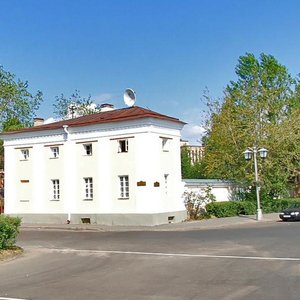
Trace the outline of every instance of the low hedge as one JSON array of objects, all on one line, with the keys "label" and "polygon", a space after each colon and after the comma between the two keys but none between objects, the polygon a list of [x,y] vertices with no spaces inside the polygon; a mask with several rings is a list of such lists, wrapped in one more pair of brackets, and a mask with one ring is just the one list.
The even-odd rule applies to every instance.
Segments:
[{"label": "low hedge", "polygon": [[[256,214],[256,202],[252,201],[226,201],[222,202],[212,202],[206,205],[206,210],[209,215],[214,216],[218,218],[225,217],[229,217],[241,215],[251,215]],[[261,206],[264,214],[265,213],[280,212],[285,209],[292,206],[300,205],[300,198],[294,198],[292,199],[275,199],[262,201]]]},{"label": "low hedge", "polygon": [[11,247],[15,245],[17,236],[19,232],[19,228],[21,224],[21,219],[17,217],[11,217],[4,215],[0,215],[0,249],[6,249]]},{"label": "low hedge", "polygon": [[248,215],[253,214],[255,214],[256,210],[256,206],[253,202],[247,201],[228,201],[224,202],[212,202],[206,205],[206,209],[207,213],[211,215],[219,218],[224,217],[229,217],[236,216],[242,214]]},{"label": "low hedge", "polygon": [[264,213],[280,212],[289,207],[295,206],[296,205],[300,205],[300,199],[298,198],[290,198],[288,199],[276,199],[264,201],[262,203],[262,209]]}]

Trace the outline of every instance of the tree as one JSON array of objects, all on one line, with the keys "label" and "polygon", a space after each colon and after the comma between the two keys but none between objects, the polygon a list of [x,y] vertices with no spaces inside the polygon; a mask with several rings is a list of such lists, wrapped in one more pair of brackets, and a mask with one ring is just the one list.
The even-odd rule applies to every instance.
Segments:
[{"label": "tree", "polygon": [[28,81],[15,80],[15,75],[5,70],[1,65],[0,68],[0,129],[3,130],[3,126],[8,122],[13,119],[17,120],[23,126],[31,126],[34,115],[35,117],[35,112],[39,107],[42,100],[42,92],[38,90],[35,95],[31,94],[28,90]]},{"label": "tree", "polygon": [[[42,100],[42,91],[37,91],[35,95],[31,94],[28,90],[28,81],[22,81],[19,79],[15,80],[15,75],[7,71],[0,65],[0,131],[16,130],[27,126],[31,126],[35,113],[39,106]],[[3,143],[4,142],[0,141],[0,169],[3,169]]]},{"label": "tree", "polygon": [[296,134],[300,129],[297,120],[299,112],[299,83],[297,78],[292,78],[286,67],[282,65],[271,55],[261,54],[258,60],[253,54],[248,54],[240,57],[235,71],[238,79],[229,83],[224,92],[224,97],[221,102],[209,101],[210,116],[207,122],[207,130],[205,156],[205,169],[208,176],[219,178],[233,179],[253,186],[253,162],[244,162],[242,154],[249,146],[264,147],[269,150],[269,157],[265,162],[259,161],[260,176],[264,183],[264,188],[267,193],[278,196],[288,189],[288,180],[299,173],[300,167],[297,159],[300,154],[300,139]]},{"label": "tree", "polygon": [[59,118],[67,119],[70,118],[86,115],[94,113],[99,111],[99,107],[91,100],[91,96],[86,97],[88,98],[81,97],[80,93],[78,90],[74,90],[76,91],[68,98],[64,96],[64,94],[59,95],[61,96],[56,96],[56,103],[52,106],[54,106],[54,114]]},{"label": "tree", "polygon": [[187,179],[198,179],[205,178],[204,173],[203,166],[203,162],[201,161],[193,163],[192,164],[191,159],[187,146],[182,146],[181,149],[181,168],[182,178]]}]

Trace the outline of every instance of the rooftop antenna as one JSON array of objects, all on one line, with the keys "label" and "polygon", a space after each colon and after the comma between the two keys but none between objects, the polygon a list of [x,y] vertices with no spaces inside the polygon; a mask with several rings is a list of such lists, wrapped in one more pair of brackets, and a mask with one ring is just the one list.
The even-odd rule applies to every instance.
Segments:
[{"label": "rooftop antenna", "polygon": [[130,107],[134,106],[136,99],[136,94],[134,90],[130,88],[127,88],[124,93],[123,96],[124,101],[127,106]]}]

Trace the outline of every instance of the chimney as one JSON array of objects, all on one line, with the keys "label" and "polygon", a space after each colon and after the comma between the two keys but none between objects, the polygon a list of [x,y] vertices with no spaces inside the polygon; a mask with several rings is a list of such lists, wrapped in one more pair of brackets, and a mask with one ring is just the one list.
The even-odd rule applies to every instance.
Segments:
[{"label": "chimney", "polygon": [[43,125],[44,123],[44,119],[42,118],[35,118],[34,117],[33,122],[34,127],[37,126]]},{"label": "chimney", "polygon": [[104,112],[114,110],[114,106],[113,104],[103,103],[105,104],[101,104],[100,107],[100,112]]}]

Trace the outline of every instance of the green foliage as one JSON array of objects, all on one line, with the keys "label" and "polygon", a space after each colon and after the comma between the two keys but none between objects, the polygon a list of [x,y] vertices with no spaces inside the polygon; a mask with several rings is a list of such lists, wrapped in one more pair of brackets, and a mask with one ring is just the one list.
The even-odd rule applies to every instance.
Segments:
[{"label": "green foliage", "polygon": [[[256,215],[256,202],[247,200],[249,201],[229,201],[208,203],[206,206],[206,210],[209,215],[214,216],[218,218],[235,216],[242,215]],[[297,205],[300,205],[300,199],[265,199],[261,204],[263,213],[273,213],[280,212],[289,207]]]},{"label": "green foliage", "polygon": [[56,96],[56,102],[57,103],[53,104],[54,108],[54,113],[57,117],[65,119],[66,118],[71,118],[86,115],[88,115],[96,112],[99,111],[99,107],[95,105],[91,99],[91,96],[87,97],[88,98],[81,97],[80,93],[78,90],[74,90],[76,91],[70,96],[72,97],[65,97],[63,93],[59,96]]},{"label": "green foliage", "polygon": [[206,209],[207,213],[218,218],[226,217],[230,217],[239,215],[239,208],[240,208],[239,204],[240,202],[231,201],[227,201],[225,202],[216,202],[210,203],[206,205]]},{"label": "green foliage", "polygon": [[[21,81],[20,79],[15,80],[15,75],[9,72],[4,70],[4,68],[0,65],[0,131],[16,130],[27,126],[31,126],[34,115],[35,117],[35,112],[39,107],[40,103],[42,100],[42,92],[38,91],[35,95],[31,94],[28,90],[28,82]],[[4,169],[4,160],[3,158],[4,154],[3,143],[4,142],[0,141],[0,169]]]},{"label": "green foliage", "polygon": [[203,192],[185,191],[183,195],[184,199],[184,203],[188,214],[188,219],[192,220],[196,220],[206,218],[210,216],[206,213],[205,206],[208,203],[213,202],[216,200],[214,195],[213,195],[211,191],[211,187],[207,187]]},{"label": "green foliage", "polygon": [[191,161],[187,147],[183,146],[182,148],[181,146],[181,170],[182,178],[187,179],[201,179],[205,178],[204,173],[203,163],[201,161],[194,164],[191,163]]},{"label": "green foliage", "polygon": [[249,201],[241,201],[236,203],[238,203],[238,215],[251,215],[256,214],[256,203]]},{"label": "green foliage", "polygon": [[262,203],[262,209],[264,213],[280,212],[289,207],[300,205],[300,199],[296,199],[294,198],[292,199],[279,199],[267,200]]},{"label": "green foliage", "polygon": [[247,54],[240,57],[236,69],[237,80],[232,82],[226,87],[222,101],[211,100],[207,95],[209,115],[206,123],[207,135],[204,140],[206,144],[204,162],[206,176],[212,178],[230,179],[243,183],[247,186],[255,186],[253,160],[245,161],[242,153],[249,147],[263,147],[269,150],[267,160],[258,159],[258,167],[261,187],[263,191],[267,193],[272,197],[284,196],[289,188],[290,180],[300,174],[300,89],[298,79],[292,78],[285,66],[281,65],[272,55],[261,54],[258,60],[253,54]]},{"label": "green foliage", "polygon": [[3,130],[3,125],[8,122],[12,119],[18,120],[21,125],[25,126],[29,126],[32,124],[32,120],[35,115],[35,111],[39,108],[40,103],[42,100],[42,92],[38,91],[35,95],[31,94],[28,90],[28,82],[21,81],[20,79],[16,80],[15,75],[5,70],[1,65],[0,67],[0,130]]},{"label": "green foliage", "polygon": [[17,130],[23,128],[24,128],[24,126],[17,117],[14,117],[8,120],[3,123],[3,131],[12,131]]},{"label": "green foliage", "polygon": [[21,224],[21,219],[16,217],[11,217],[3,215],[0,215],[0,249],[6,249],[10,247],[15,246],[17,236],[19,232],[19,228]]}]

